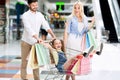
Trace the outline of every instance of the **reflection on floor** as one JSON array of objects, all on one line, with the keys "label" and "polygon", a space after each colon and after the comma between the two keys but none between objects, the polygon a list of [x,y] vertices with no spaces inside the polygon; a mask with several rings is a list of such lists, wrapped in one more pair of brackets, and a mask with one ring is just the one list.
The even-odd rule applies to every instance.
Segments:
[{"label": "reflection on floor", "polygon": [[[0,59],[0,76],[2,79],[0,80],[15,78],[13,79],[18,79],[16,78],[20,79],[20,73],[19,72],[21,63],[20,59],[21,61],[20,57],[16,56],[6,55],[8,56],[4,55],[6,56],[1,56]],[[31,78],[32,78],[32,74],[28,74],[28,77]]]},{"label": "reflection on floor", "polygon": [[[120,50],[119,51],[120,47],[120,44],[118,43],[111,44],[107,43],[104,43],[104,48],[101,56],[95,55],[93,57],[91,62],[92,64],[91,63],[92,68],[92,72],[89,74],[88,75],[76,76],[76,80],[119,80],[120,78]],[[21,63],[20,52],[20,43],[19,41],[15,42],[17,41],[13,42],[12,42],[8,44],[0,44],[1,45],[0,48],[0,80],[21,80],[20,77],[20,67]],[[27,71],[28,73],[28,75],[27,76],[29,80],[33,80],[32,70],[29,67]],[[45,76],[46,75],[40,74],[41,80],[44,80]],[[42,67],[41,66],[40,71],[42,71],[42,69],[46,69]],[[60,79],[55,79],[58,80]]]}]

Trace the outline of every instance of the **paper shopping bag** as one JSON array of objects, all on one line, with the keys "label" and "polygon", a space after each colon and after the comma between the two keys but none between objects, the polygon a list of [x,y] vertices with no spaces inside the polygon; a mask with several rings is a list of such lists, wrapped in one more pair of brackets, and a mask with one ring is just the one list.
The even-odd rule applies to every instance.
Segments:
[{"label": "paper shopping bag", "polygon": [[48,52],[47,49],[41,44],[35,44],[36,52],[38,63],[39,66],[44,65],[46,65],[50,63],[50,59],[48,55],[49,53],[48,54],[49,50]]},{"label": "paper shopping bag", "polygon": [[70,64],[67,69],[67,74],[72,74],[72,71],[71,71],[74,66],[78,60],[76,59],[72,59]]},{"label": "paper shopping bag", "polygon": [[80,46],[81,44],[81,49],[79,50],[84,51],[85,50],[86,44],[86,34],[84,34],[82,38],[81,42]]},{"label": "paper shopping bag", "polygon": [[77,74],[78,72],[78,70],[80,66],[80,59],[78,60],[77,61],[71,70],[71,71],[73,74]]},{"label": "paper shopping bag", "polygon": [[93,45],[95,50],[97,46],[95,38],[90,30],[87,34],[88,34],[88,38],[89,38],[90,45]]},{"label": "paper shopping bag", "polygon": [[91,46],[90,43],[89,35],[87,33],[85,39],[86,37],[86,48],[89,48]]},{"label": "paper shopping bag", "polygon": [[86,59],[86,57],[81,58],[80,61],[80,65],[77,72],[78,75],[83,75],[87,74],[91,72],[91,65],[90,61],[91,57],[89,55]]},{"label": "paper shopping bag", "polygon": [[28,60],[28,66],[34,69],[39,67],[38,64],[36,53],[34,44],[31,49],[30,54]]}]

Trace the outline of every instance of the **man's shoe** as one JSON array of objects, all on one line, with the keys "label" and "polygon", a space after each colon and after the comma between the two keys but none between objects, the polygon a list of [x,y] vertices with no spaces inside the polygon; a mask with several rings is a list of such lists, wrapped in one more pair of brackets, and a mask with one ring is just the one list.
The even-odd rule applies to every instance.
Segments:
[{"label": "man's shoe", "polygon": [[83,55],[84,57],[88,57],[91,51],[93,51],[94,47],[95,46],[91,46],[88,48],[84,51],[83,50]]},{"label": "man's shoe", "polygon": [[96,50],[96,54],[99,55],[101,55],[103,48],[103,44],[102,42],[98,48],[98,50]]}]

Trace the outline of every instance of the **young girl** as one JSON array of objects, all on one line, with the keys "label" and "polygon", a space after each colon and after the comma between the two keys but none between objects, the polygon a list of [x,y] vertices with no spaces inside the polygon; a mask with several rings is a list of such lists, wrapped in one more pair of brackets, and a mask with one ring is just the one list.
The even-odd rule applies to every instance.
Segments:
[{"label": "young girl", "polygon": [[[64,48],[63,41],[58,39],[55,39],[51,41],[50,44],[49,44],[42,42],[41,44],[45,45],[44,46],[48,47],[53,56],[55,63],[55,65],[59,72],[64,73],[66,73],[67,69],[69,66],[70,65],[63,65],[66,64],[67,62],[70,62],[74,59],[76,59],[76,56],[68,60],[70,61],[67,61],[67,58],[65,53],[64,52]],[[84,57],[82,56],[87,57],[89,55],[90,51],[92,51],[93,50],[93,46],[89,48],[88,53],[87,52],[83,53],[81,51],[82,55],[81,53],[80,56]],[[75,76],[73,74],[71,75],[67,74],[66,76],[66,80],[70,80],[69,79],[71,76],[72,80],[75,80]],[[69,64],[71,63],[68,63]]]}]

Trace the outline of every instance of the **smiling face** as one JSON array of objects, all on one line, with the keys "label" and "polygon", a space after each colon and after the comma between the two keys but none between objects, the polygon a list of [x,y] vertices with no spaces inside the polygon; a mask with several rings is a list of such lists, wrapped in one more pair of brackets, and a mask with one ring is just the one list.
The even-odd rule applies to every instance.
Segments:
[{"label": "smiling face", "polygon": [[36,12],[38,8],[38,2],[31,2],[33,3],[29,4],[29,7],[32,12]]},{"label": "smiling face", "polygon": [[55,41],[54,39],[53,46],[56,50],[61,50],[62,46],[62,44],[60,40],[56,39]]},{"label": "smiling face", "polygon": [[74,6],[73,4],[73,9],[72,14],[78,17],[83,17],[84,15],[83,4],[82,3],[77,1],[78,2],[75,2]]},{"label": "smiling face", "polygon": [[79,4],[76,4],[74,7],[74,11],[75,15],[79,15],[80,13],[80,8]]}]

